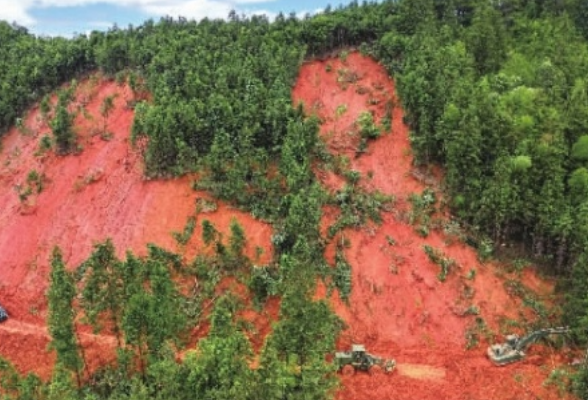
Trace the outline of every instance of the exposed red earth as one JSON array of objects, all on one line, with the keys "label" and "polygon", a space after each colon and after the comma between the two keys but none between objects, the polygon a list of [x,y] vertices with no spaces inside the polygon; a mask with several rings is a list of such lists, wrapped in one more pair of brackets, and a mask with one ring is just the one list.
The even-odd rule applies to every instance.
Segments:
[{"label": "exposed red earth", "polygon": [[[505,318],[517,319],[524,308],[519,299],[510,295],[504,288],[506,274],[500,265],[481,264],[474,249],[433,230],[426,238],[421,237],[407,221],[406,214],[410,208],[408,198],[411,193],[421,193],[427,184],[435,186],[435,177],[425,177],[413,169],[408,130],[404,124],[394,85],[383,67],[367,57],[353,53],[343,57],[308,63],[303,66],[293,94],[295,104],[303,101],[308,112],[317,114],[322,120],[321,134],[332,153],[349,156],[351,169],[361,172],[363,187],[395,196],[396,201],[392,211],[384,213],[382,226],[373,225],[357,230],[345,229],[344,234],[351,244],[345,254],[352,267],[352,292],[348,306],[335,298],[333,305],[348,326],[338,342],[340,349],[348,349],[352,343],[363,343],[372,354],[396,359],[398,366],[394,374],[374,376],[358,373],[351,376],[342,376],[343,387],[336,396],[342,400],[378,398],[385,399],[554,399],[563,397],[555,388],[543,386],[551,370],[566,363],[563,357],[540,345],[533,346],[529,351],[533,356],[522,362],[503,367],[495,367],[485,356],[487,344],[481,334],[481,343],[470,350],[466,350],[466,331],[475,325],[475,315],[467,315],[468,307],[476,307],[489,330],[497,334],[497,340],[503,340],[498,323]],[[377,123],[384,116],[386,103],[391,100],[394,104],[392,131],[369,143],[367,152],[355,157],[360,134],[354,124],[362,111],[369,110]],[[438,280],[440,268],[429,260],[422,247],[426,243],[456,261],[457,267],[449,273],[445,283]],[[545,281],[526,271],[520,279],[543,299],[553,294],[553,282]],[[330,191],[340,188],[344,180],[329,172],[321,172],[318,177]],[[323,223],[325,230],[336,218],[334,209],[326,208]],[[334,249],[332,244],[327,250],[327,258],[333,258]],[[470,270],[475,270],[475,277],[471,277]]]},{"label": "exposed red earth", "polygon": [[[413,171],[407,127],[402,123],[402,109],[394,107],[392,131],[369,143],[366,154],[354,157],[359,139],[354,123],[362,111],[371,110],[379,123],[389,100],[396,101],[394,84],[381,65],[354,52],[344,62],[341,58],[305,63],[293,93],[294,102],[303,101],[309,113],[317,113],[324,122],[320,131],[331,153],[349,155],[350,167],[362,173],[362,185],[369,190],[379,190],[396,198],[393,209],[383,214],[383,224],[343,232],[351,244],[345,253],[352,266],[353,288],[348,306],[333,296],[332,305],[348,326],[337,343],[342,351],[354,343],[364,343],[370,353],[396,359],[398,368],[390,375],[372,376],[360,373],[341,377],[343,384],[337,399],[558,399],[564,397],[555,387],[543,385],[551,370],[568,362],[564,351],[556,352],[540,344],[531,347],[527,361],[495,368],[485,356],[487,343],[482,335],[480,344],[466,351],[466,332],[475,325],[475,316],[465,312],[474,305],[491,332],[501,341],[500,321],[533,314],[504,289],[504,279],[511,276],[500,265],[479,263],[475,250],[434,230],[424,239],[405,218],[410,208],[408,197],[437,182]],[[0,160],[0,302],[12,317],[0,326],[0,354],[15,363],[20,371],[33,371],[48,379],[55,357],[45,349],[49,341],[46,325],[49,258],[53,246],[59,245],[71,270],[90,254],[94,243],[111,237],[122,258],[127,248],[144,255],[147,242],[182,253],[188,261],[202,249],[200,222],[206,217],[226,236],[231,219],[236,217],[247,233],[247,253],[253,259],[256,245],[265,249],[260,264],[271,258],[271,227],[218,201],[218,210],[198,215],[198,226],[188,244],[179,248],[171,233],[182,231],[188,217],[196,214],[196,198],[210,198],[191,189],[192,177],[170,180],[144,180],[141,154],[130,145],[129,134],[134,113],[125,105],[133,96],[129,88],[112,82],[89,79],[80,84],[75,104],[85,103],[86,117],[80,112],[75,123],[82,150],[77,154],[60,157],[51,152],[38,152],[42,136],[51,132],[37,108],[28,113],[22,129],[13,128],[3,139]],[[116,340],[110,335],[95,336],[84,326],[79,333],[91,370],[109,360]],[[257,351],[277,314],[279,302],[274,298],[261,314],[248,309],[241,314],[255,326],[260,335],[252,335],[252,343]],[[429,260],[421,247],[425,244],[433,246],[458,263],[443,283],[438,280],[439,267]],[[527,269],[519,279],[545,299],[549,300],[554,286]],[[43,192],[21,200],[19,196],[32,169],[46,176]],[[117,94],[107,127],[112,137],[105,141],[100,134],[104,122],[99,110],[104,97]],[[319,172],[319,179],[330,191],[340,187],[344,181],[333,173]],[[335,209],[325,208],[324,229],[336,219]],[[244,287],[228,279],[221,284],[233,288],[244,297]],[[207,325],[195,328],[194,337],[206,334]],[[334,247],[327,247],[327,258],[333,259]]]},{"label": "exposed red earth", "polygon": [[[0,302],[10,314],[9,320],[0,325],[0,355],[9,359],[22,371],[33,371],[47,379],[50,375],[55,356],[46,350],[49,339],[45,322],[47,314],[46,291],[48,287],[49,257],[54,246],[60,246],[69,269],[75,268],[91,254],[94,243],[112,238],[121,259],[129,249],[138,254],[145,254],[148,243],[182,253],[188,261],[204,248],[201,242],[201,221],[206,218],[228,237],[230,221],[235,217],[247,232],[247,254],[253,259],[256,245],[264,248],[261,264],[271,258],[270,226],[219,201],[217,211],[198,214],[197,228],[188,244],[180,249],[171,232],[181,232],[189,216],[196,214],[196,198],[206,198],[206,193],[192,191],[190,177],[171,180],[144,180],[141,154],[131,146],[130,139],[133,111],[126,106],[133,95],[128,87],[99,79],[87,79],[79,85],[71,110],[84,103],[85,112],[79,112],[74,124],[81,150],[78,154],[58,156],[52,151],[40,152],[40,139],[51,132],[37,107],[28,113],[21,128],[12,130],[3,138],[0,169]],[[94,336],[88,328],[82,328],[79,334],[90,371],[112,357],[111,349],[117,343],[111,336]],[[35,192],[23,200],[19,196],[27,187],[27,176],[32,169],[45,176],[43,191]],[[114,109],[109,115],[107,129],[111,137],[102,138],[104,120],[99,110],[104,98],[115,94]]]}]

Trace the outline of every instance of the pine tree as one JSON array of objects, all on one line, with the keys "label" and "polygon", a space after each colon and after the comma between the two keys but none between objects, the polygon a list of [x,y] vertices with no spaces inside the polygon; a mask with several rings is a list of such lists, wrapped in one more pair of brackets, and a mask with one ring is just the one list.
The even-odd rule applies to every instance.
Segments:
[{"label": "pine tree", "polygon": [[80,353],[81,348],[76,337],[75,324],[75,312],[72,304],[76,294],[76,290],[73,277],[70,273],[66,271],[62,256],[61,250],[56,246],[52,253],[51,262],[50,285],[48,293],[48,326],[51,337],[50,348],[56,352],[57,356],[57,362],[70,371],[75,373],[79,384],[81,383],[81,374],[84,363]]},{"label": "pine tree", "polygon": [[82,292],[82,299],[81,303],[88,320],[96,332],[101,331],[102,327],[98,320],[105,312],[109,319],[119,345],[121,344],[121,317],[125,302],[124,264],[116,257],[114,245],[109,238],[106,242],[94,245],[94,251],[90,257],[80,268],[83,273],[84,284]]},{"label": "pine tree", "polygon": [[68,112],[69,94],[61,92],[59,96],[59,100],[55,110],[55,115],[50,124],[55,139],[56,149],[58,154],[66,154],[72,151],[75,145],[75,135],[73,131],[73,116]]}]

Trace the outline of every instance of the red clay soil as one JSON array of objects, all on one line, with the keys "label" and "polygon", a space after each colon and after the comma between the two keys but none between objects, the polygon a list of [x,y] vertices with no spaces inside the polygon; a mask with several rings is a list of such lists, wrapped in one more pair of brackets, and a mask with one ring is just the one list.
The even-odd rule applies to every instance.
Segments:
[{"label": "red clay soil", "polygon": [[[182,232],[188,218],[196,213],[196,199],[207,195],[191,190],[191,178],[150,181],[144,180],[141,154],[131,146],[129,137],[134,113],[126,105],[133,95],[127,86],[91,78],[79,84],[72,110],[85,103],[85,113],[79,112],[74,125],[82,151],[74,155],[56,156],[53,151],[39,152],[41,136],[51,134],[37,107],[24,118],[24,128],[13,129],[3,137],[0,162],[0,302],[8,311],[10,319],[0,325],[0,355],[10,360],[22,371],[34,371],[47,378],[52,370],[54,355],[46,351],[49,338],[45,324],[47,313],[46,291],[48,286],[49,259],[53,246],[61,246],[67,266],[72,269],[89,256],[95,243],[111,237],[122,258],[128,248],[137,254],[145,254],[147,242],[179,252],[189,259],[204,248],[201,242],[201,221],[208,218],[227,238],[231,219],[235,217],[247,233],[247,254],[253,258],[256,245],[265,249],[260,264],[271,258],[270,226],[219,202],[217,211],[199,214],[197,228],[187,245],[179,248],[171,232]],[[91,370],[111,357],[115,341],[111,336],[94,336],[84,327],[79,334]],[[45,176],[44,189],[22,200],[18,197],[27,187],[27,176],[32,169]],[[111,137],[101,138],[104,120],[99,110],[104,98],[115,94],[114,109],[109,116],[107,129]]]},{"label": "red clay soil", "polygon": [[[466,350],[466,331],[475,325],[475,316],[466,312],[470,306],[477,307],[480,316],[499,341],[503,339],[499,326],[500,320],[520,318],[521,300],[508,294],[504,287],[505,273],[502,266],[479,262],[473,249],[436,231],[423,239],[407,221],[408,199],[411,193],[421,193],[427,184],[434,182],[413,170],[408,128],[403,124],[402,111],[399,106],[394,107],[392,131],[369,143],[367,152],[355,158],[355,153],[359,139],[354,123],[362,111],[371,111],[378,123],[384,115],[386,103],[390,100],[398,105],[394,84],[383,67],[367,57],[352,52],[344,62],[341,58],[308,63],[303,66],[293,93],[294,103],[303,102],[308,112],[317,114],[323,121],[321,133],[332,153],[350,157],[350,168],[362,172],[362,186],[369,190],[377,189],[396,198],[393,212],[384,213],[382,225],[343,232],[352,245],[344,252],[352,267],[352,292],[348,306],[335,298],[333,305],[338,314],[348,325],[339,342],[339,348],[346,349],[353,343],[363,343],[371,353],[396,359],[399,368],[391,375],[373,376],[362,374],[342,377],[343,388],[336,397],[341,400],[378,398],[385,399],[554,399],[563,397],[552,387],[545,387],[543,383],[553,369],[565,363],[564,357],[539,344],[531,347],[528,352],[532,356],[525,361],[504,367],[494,367],[485,355],[487,343],[483,341],[471,350]],[[438,249],[458,263],[443,283],[437,277],[441,269],[429,260],[421,247],[426,244]],[[552,294],[554,285],[527,272],[522,277],[525,284],[543,296]],[[320,181],[331,191],[339,188],[343,181],[331,172],[319,172]],[[325,208],[324,230],[336,217],[332,209]],[[333,258],[333,245],[327,249],[327,258]],[[469,270],[475,270],[475,277],[468,279]]]}]

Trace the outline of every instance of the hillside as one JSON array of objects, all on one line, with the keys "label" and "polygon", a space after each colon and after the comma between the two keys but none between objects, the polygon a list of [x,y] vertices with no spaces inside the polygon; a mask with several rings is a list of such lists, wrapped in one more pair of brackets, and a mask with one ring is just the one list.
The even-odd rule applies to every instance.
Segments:
[{"label": "hillside", "polygon": [[[72,110],[84,103],[84,111],[76,117],[75,128],[80,146],[79,153],[63,157],[50,150],[42,151],[40,141],[51,132],[37,106],[28,113],[22,128],[12,128],[2,141],[2,156],[0,214],[1,221],[0,244],[2,259],[0,297],[11,318],[0,326],[0,354],[12,361],[24,372],[33,371],[48,379],[55,358],[46,349],[49,339],[46,328],[49,264],[52,248],[57,245],[63,250],[65,262],[74,269],[90,256],[94,244],[112,238],[121,258],[128,249],[139,255],[145,255],[149,242],[180,253],[187,259],[192,259],[202,246],[200,228],[189,243],[181,248],[171,233],[182,231],[189,217],[196,215],[197,199],[210,199],[206,193],[194,191],[191,187],[192,177],[169,180],[148,180],[144,178],[142,158],[139,150],[130,144],[130,132],[134,112],[125,105],[132,96],[128,87],[95,77],[79,84]],[[247,252],[253,256],[255,245],[266,249],[263,258],[271,258],[270,227],[218,201],[217,211],[207,213],[205,217],[226,233],[232,218],[236,218],[246,229],[249,240]],[[81,338],[94,368],[113,358],[114,338],[87,334]],[[104,119],[99,110],[104,98],[116,94],[113,110],[107,121],[108,139],[101,136]],[[33,192],[23,200],[19,195],[33,184],[26,180],[32,170],[42,177],[42,190]]]},{"label": "hillside", "polygon": [[[230,15],[227,20],[150,19],[140,26],[79,35],[71,39],[37,37],[17,26],[0,21],[0,303],[11,317],[0,325],[0,397],[6,400],[61,399],[279,400],[392,398],[407,399],[536,399],[585,398],[588,391],[588,367],[581,356],[588,339],[588,39],[584,6],[577,0],[504,2],[389,0],[351,4],[303,18]],[[570,332],[530,344],[522,361],[496,368],[487,358],[488,345],[505,341],[505,335],[567,325]],[[337,369],[335,353],[354,344],[364,344],[369,352],[397,362],[391,375]]]},{"label": "hillside", "polygon": [[[412,166],[407,127],[403,124],[401,107],[393,107],[391,131],[368,143],[366,152],[356,157],[358,143],[355,122],[366,109],[379,124],[386,113],[386,104],[397,103],[394,85],[381,66],[355,52],[344,60],[336,58],[304,64],[293,92],[293,103],[304,102],[310,114],[316,113],[322,121],[321,133],[331,153],[350,157],[349,169],[361,172],[360,186],[368,190],[394,196],[394,206],[382,214],[382,223],[339,232],[350,245],[343,251],[350,264],[352,288],[348,305],[333,296],[332,304],[347,326],[338,340],[338,348],[345,349],[353,343],[364,343],[370,352],[397,360],[398,368],[391,376],[343,376],[338,399],[358,399],[372,397],[461,399],[465,398],[560,398],[558,392],[543,385],[551,370],[567,362],[563,355],[538,344],[530,350],[532,361],[501,368],[493,366],[485,356],[486,345],[506,333],[503,323],[527,318],[530,325],[536,317],[532,310],[523,311],[522,299],[507,292],[505,284],[509,278],[524,281],[542,300],[551,298],[554,286],[526,270],[519,279],[508,274],[503,265],[478,262],[476,251],[437,227],[425,238],[407,220],[412,207],[408,197],[421,193],[427,187]],[[193,177],[169,180],[144,180],[139,150],[130,144],[130,128],[133,112],[125,106],[131,95],[128,87],[93,79],[80,84],[76,101],[87,95],[86,115],[78,115],[75,126],[82,147],[77,154],[61,157],[49,152],[39,153],[39,141],[48,129],[37,108],[29,112],[23,127],[12,129],[3,141],[2,202],[2,228],[3,279],[0,296],[12,318],[0,326],[0,353],[24,372],[33,371],[48,379],[55,357],[45,349],[50,339],[45,326],[50,251],[55,244],[62,248],[68,265],[75,267],[90,255],[94,243],[111,237],[121,257],[127,249],[143,255],[149,242],[180,253],[187,261],[203,250],[200,231],[184,246],[179,246],[171,232],[181,232],[188,218],[196,214],[196,198],[211,198],[190,188]],[[264,248],[264,260],[271,258],[271,227],[218,201],[218,209],[205,216],[225,233],[233,217],[244,226],[248,240],[247,253],[253,257],[255,245]],[[80,328],[80,340],[91,370],[113,360],[117,340],[110,334],[93,335],[88,328]],[[444,282],[439,280],[440,267],[429,261],[422,246],[431,245],[456,262]],[[107,130],[113,134],[106,139],[95,133],[103,121],[98,109],[105,96],[117,94],[114,109],[108,120]],[[43,176],[43,190],[22,200],[15,189],[24,187],[31,169]],[[343,179],[333,172],[318,170],[319,180],[329,192],[342,189]],[[329,205],[323,215],[323,238],[340,211]],[[337,78],[344,69],[358,78],[351,84],[343,86]],[[328,259],[335,260],[337,238],[326,249]],[[439,215],[439,223],[448,223],[450,215]],[[427,179],[435,191],[437,177]],[[260,335],[267,335],[267,327],[260,326]],[[324,287],[319,287],[319,297],[325,296]],[[249,320],[260,322],[258,317],[250,316]],[[483,321],[485,328],[480,328],[476,321]]]},{"label": "hillside", "polygon": [[[378,190],[396,199],[393,209],[383,214],[383,223],[355,230],[345,230],[343,235],[350,245],[345,254],[352,267],[353,288],[348,305],[336,301],[336,311],[348,325],[339,338],[339,348],[346,349],[353,343],[364,343],[369,352],[397,360],[398,371],[390,376],[371,376],[364,374],[343,377],[339,399],[389,398],[406,399],[459,399],[470,398],[504,399],[561,398],[558,392],[546,389],[543,385],[551,370],[566,362],[566,358],[539,344],[530,350],[533,361],[500,368],[492,365],[485,355],[486,345],[495,340],[503,340],[502,335],[509,331],[503,323],[508,320],[521,321],[534,313],[523,306],[521,299],[507,292],[505,283],[513,277],[505,272],[506,266],[495,263],[480,263],[475,249],[447,234],[443,227],[437,228],[425,238],[419,235],[415,225],[409,223],[410,196],[422,192],[427,186],[415,177],[408,138],[408,129],[403,123],[403,112],[399,106],[394,108],[391,131],[369,144],[366,152],[356,158],[358,135],[349,136],[361,112],[368,110],[379,120],[385,115],[386,103],[391,100],[398,105],[394,84],[381,66],[354,52],[344,61],[338,58],[307,64],[303,67],[294,92],[295,102],[303,101],[311,112],[316,111],[323,121],[321,132],[332,152],[348,156],[351,161],[350,168],[362,174],[361,184],[371,191]],[[425,244],[437,249],[456,263],[443,283],[439,279],[440,267],[429,260],[423,250]],[[549,299],[553,293],[553,282],[541,280],[528,270],[519,279],[536,291],[541,299]],[[338,79],[343,69],[358,76],[357,81],[346,88]],[[326,173],[321,180],[330,190],[339,189],[336,178]],[[469,343],[468,331],[479,335],[480,343]],[[334,222],[333,212],[326,211],[324,225]],[[450,215],[439,216],[443,224],[450,222]],[[476,329],[478,319],[488,326]],[[334,259],[334,242],[328,251]],[[429,178],[433,188],[438,179]],[[341,107],[346,106],[346,112],[340,116]],[[467,278],[473,269],[475,277]]]}]

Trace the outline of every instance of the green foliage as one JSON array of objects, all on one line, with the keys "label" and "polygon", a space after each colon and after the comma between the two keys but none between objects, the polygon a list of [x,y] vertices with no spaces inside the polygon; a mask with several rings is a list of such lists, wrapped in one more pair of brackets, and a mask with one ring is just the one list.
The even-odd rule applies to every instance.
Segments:
[{"label": "green foliage", "polygon": [[102,137],[105,138],[108,136],[107,127],[108,122],[108,118],[110,114],[114,108],[114,101],[117,95],[110,95],[105,97],[100,105],[100,112],[103,117],[103,124]]},{"label": "green foliage", "polygon": [[492,255],[494,251],[494,245],[492,241],[490,239],[486,238],[482,238],[479,242],[477,247],[478,253],[478,259],[483,262],[489,260]]},{"label": "green foliage", "polygon": [[513,158],[512,161],[513,167],[512,165],[513,171],[521,173],[526,171],[530,169],[532,166],[532,161],[530,157],[528,156],[521,155]]},{"label": "green foliage", "polygon": [[580,254],[574,266],[566,288],[566,301],[564,307],[564,314],[563,318],[566,324],[569,324],[574,338],[578,343],[583,344],[588,343],[588,335],[585,327],[588,322],[588,310],[586,306],[588,302],[588,252],[586,248]]},{"label": "green foliage", "polygon": [[504,284],[506,291],[512,295],[521,298],[523,306],[530,308],[535,313],[539,319],[537,325],[546,324],[554,317],[554,311],[546,306],[546,304],[530,289],[519,280],[515,279],[509,279]]},{"label": "green foliage", "polygon": [[35,170],[31,170],[27,175],[27,179],[26,177],[27,184],[33,188],[34,192],[38,194],[42,192],[44,187],[44,183],[46,180],[46,178],[44,174],[40,174]]},{"label": "green foliage", "polygon": [[478,347],[481,335],[486,341],[493,339],[493,334],[487,325],[482,317],[476,316],[474,321],[466,330],[465,337],[466,335],[466,349],[470,349]]},{"label": "green foliage", "polygon": [[38,376],[31,373],[25,376],[21,376],[14,366],[8,361],[0,357],[0,396],[8,400],[12,399],[33,400],[41,398],[44,398],[46,389],[43,387],[43,383]]},{"label": "green foliage", "polygon": [[109,239],[102,243],[95,244],[93,254],[78,268],[78,274],[83,283],[81,304],[87,319],[96,332],[102,331],[102,326],[99,320],[106,316],[110,323],[119,343],[121,342],[121,318],[127,298],[126,291],[127,283],[124,268],[125,264],[116,257],[115,249],[112,241]]},{"label": "green foliage", "polygon": [[253,372],[249,367],[249,363],[252,353],[249,342],[243,332],[238,329],[232,317],[235,312],[234,300],[224,297],[218,300],[211,317],[211,329],[208,337],[200,341],[198,352],[189,352],[185,361],[186,377],[182,390],[192,394],[197,393],[204,398],[213,400],[236,399],[248,399],[252,390]]},{"label": "green foliage", "polygon": [[571,156],[574,160],[583,162],[588,160],[588,135],[583,135],[576,141],[572,147],[571,152]]},{"label": "green foliage", "polygon": [[394,201],[393,196],[387,196],[377,191],[371,192],[367,192],[359,183],[361,176],[358,171],[347,171],[343,173],[348,183],[331,198],[329,202],[340,207],[341,212],[338,218],[334,224],[328,228],[328,237],[333,238],[340,231],[348,227],[357,228],[366,224],[371,221],[379,225],[382,221],[381,212],[387,209]]},{"label": "green foliage", "polygon": [[57,153],[63,155],[71,152],[75,149],[76,139],[73,129],[73,122],[74,116],[69,112],[67,108],[70,101],[71,94],[67,91],[62,91],[59,95],[59,99],[55,111],[55,116],[50,122],[50,126],[53,134]]},{"label": "green foliage", "polygon": [[426,187],[420,195],[412,194],[408,197],[412,205],[412,209],[409,215],[409,223],[412,225],[416,225],[416,230],[418,234],[424,237],[428,236],[432,217],[436,211],[436,193],[431,189]]},{"label": "green foliage", "polygon": [[547,379],[543,383],[544,387],[550,386],[554,386],[557,388],[559,396],[563,397],[570,389],[571,379],[571,374],[567,370],[563,369],[558,369],[556,368],[551,371]]},{"label": "green foliage", "polygon": [[51,110],[50,98],[49,95],[45,95],[42,99],[39,105],[39,109],[44,119],[47,119],[48,115]]},{"label": "green foliage", "polygon": [[20,203],[24,203],[28,200],[29,196],[36,194],[40,194],[43,190],[47,179],[44,173],[40,174],[35,170],[31,170],[27,175],[26,181],[26,185],[17,185],[15,188],[18,194]]},{"label": "green foliage", "polygon": [[43,135],[45,136],[42,136],[39,142],[39,151],[41,154],[51,149],[52,145],[52,143],[51,138],[47,135]]},{"label": "green foliage", "polygon": [[349,297],[351,293],[352,287],[352,276],[351,265],[347,261],[345,257],[344,253],[342,249],[338,248],[336,253],[335,262],[335,267],[333,279],[335,287],[338,289],[340,298],[347,303],[349,301]]},{"label": "green foliage", "polygon": [[[318,122],[291,105],[291,88],[304,57],[321,57],[334,50],[360,46],[369,49],[395,76],[417,164],[435,163],[445,170],[444,195],[465,224],[486,240],[477,240],[481,260],[491,256],[493,244],[518,241],[531,255],[549,260],[553,270],[567,276],[565,317],[580,342],[585,339],[588,284],[585,249],[588,232],[588,175],[586,171],[588,119],[588,47],[581,35],[587,33],[587,7],[582,1],[493,4],[485,2],[461,3],[419,0],[358,3],[302,19],[277,14],[274,23],[262,16],[241,17],[233,13],[227,21],[148,20],[142,27],[95,32],[70,39],[34,37],[21,27],[0,22],[0,131],[8,129],[32,102],[45,96],[39,107],[54,136],[41,139],[41,152],[54,146],[58,155],[76,151],[71,90],[62,92],[53,108],[47,92],[95,68],[121,79],[127,70],[136,105],[132,141],[144,149],[145,173],[149,177],[171,176],[198,171],[198,187],[275,224],[273,240],[277,263],[251,270],[250,286],[259,300],[283,293],[281,316],[263,351],[259,371],[251,371],[240,356],[234,365],[225,363],[244,342],[232,318],[223,337],[212,337],[184,366],[173,365],[165,348],[178,337],[185,323],[180,310],[199,315],[205,296],[212,298],[228,264],[243,256],[244,236],[236,227],[225,248],[220,233],[207,221],[203,222],[203,241],[214,248],[214,256],[197,258],[186,270],[196,275],[199,284],[191,306],[173,285],[172,273],[183,274],[181,260],[153,246],[144,260],[128,254],[125,261],[117,260],[107,248],[89,263],[80,285],[95,281],[82,298],[88,319],[112,318],[111,313],[117,313],[122,337],[131,364],[137,361],[143,376],[138,380],[127,368],[110,390],[114,398],[181,398],[177,387],[192,387],[188,394],[209,398],[326,398],[334,386],[333,374],[323,355],[333,350],[338,324],[327,304],[309,300],[317,276],[328,274],[319,227],[326,198],[312,173],[317,161],[331,160],[318,139]],[[333,238],[341,229],[378,221],[388,199],[360,188],[361,177],[349,171],[346,186],[328,201],[341,207],[341,217],[327,234]],[[432,190],[411,197],[410,221],[422,236],[429,235],[437,202]],[[356,122],[361,137],[360,152],[382,132],[371,113],[365,111]],[[429,257],[441,266],[440,279],[445,279],[453,264],[442,253],[431,247]],[[66,375],[56,375],[52,397],[70,397]],[[344,88],[361,78],[348,66],[336,72]],[[122,292],[119,312],[105,302],[109,285]],[[35,176],[20,193],[25,199],[44,184]],[[381,130],[390,131],[394,104],[387,104]],[[188,221],[183,232],[174,235],[180,244],[188,241],[195,225]],[[525,305],[545,314],[538,299],[524,294]],[[347,288],[347,268],[341,260],[338,285]],[[71,351],[66,351],[67,369],[78,368]],[[338,173],[345,169],[343,158],[334,158],[333,169]],[[63,330],[63,349],[76,348]],[[483,319],[473,329],[472,342],[482,330]],[[102,110],[106,128],[110,108],[106,101]],[[227,368],[220,371],[207,369],[219,362]],[[581,396],[584,377],[574,380]]]},{"label": "green foliage", "polygon": [[62,256],[61,250],[56,246],[52,251],[51,261],[50,284],[48,295],[48,327],[51,337],[50,348],[56,352],[57,358],[57,363],[67,370],[76,374],[78,379],[78,385],[80,382],[81,373],[84,363],[80,354],[80,346],[77,340],[75,330],[75,315],[73,307],[73,302],[76,295],[76,290],[73,278],[70,273],[66,271]]},{"label": "green foliage", "polygon": [[588,369],[586,365],[583,365],[577,373],[573,376],[571,381],[572,389],[575,395],[579,398],[585,398],[588,393]]},{"label": "green foliage", "polygon": [[173,232],[172,235],[177,242],[181,245],[186,245],[191,238],[193,234],[194,230],[196,226],[196,217],[190,216],[187,221],[182,232]]},{"label": "green foliage", "polygon": [[372,113],[368,111],[363,111],[359,116],[357,120],[357,124],[359,128],[361,136],[370,139],[374,139],[380,137],[380,131],[376,126],[374,122]]},{"label": "green foliage", "polygon": [[246,239],[245,232],[243,228],[235,218],[232,218],[230,225],[230,230],[231,234],[229,238],[229,251],[233,257],[237,258],[241,258],[244,256],[243,252],[245,248],[246,243]]},{"label": "green foliage", "polygon": [[429,245],[423,245],[423,250],[430,260],[433,263],[440,266],[441,270],[438,276],[439,281],[443,282],[446,280],[447,276],[457,265],[454,259],[446,257],[442,251],[433,247]]},{"label": "green foliage", "polygon": [[182,312],[180,296],[171,278],[170,272],[167,266],[158,259],[149,258],[145,261],[144,270],[148,282],[141,281],[135,275],[136,283],[129,288],[130,293],[126,301],[121,325],[126,343],[135,351],[141,364],[143,373],[145,369],[146,355],[150,354],[157,359],[161,357],[165,342],[176,340],[186,324],[186,317]]},{"label": "green foliage", "polygon": [[334,347],[334,342],[338,332],[337,326],[338,322],[336,315],[332,313],[327,303],[323,301],[312,301],[306,293],[294,288],[283,296],[280,309],[280,318],[274,329],[271,340],[282,357],[287,358],[295,357],[298,365],[303,366],[318,356],[322,358]]},{"label": "green foliage", "polygon": [[211,222],[207,220],[202,221],[202,227],[203,229],[202,234],[202,238],[203,242],[207,245],[209,245],[219,240],[220,236],[220,233],[219,233]]},{"label": "green foliage", "polygon": [[253,294],[255,302],[259,305],[263,303],[268,297],[278,295],[281,284],[281,278],[277,269],[266,266],[253,266],[249,280],[248,285],[249,288]]}]

